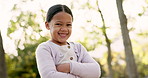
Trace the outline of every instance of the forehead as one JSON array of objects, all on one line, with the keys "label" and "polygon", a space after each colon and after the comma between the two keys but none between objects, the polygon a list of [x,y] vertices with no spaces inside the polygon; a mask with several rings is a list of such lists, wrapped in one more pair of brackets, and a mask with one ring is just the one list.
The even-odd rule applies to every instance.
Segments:
[{"label": "forehead", "polygon": [[72,19],[72,16],[69,14],[65,12],[60,12],[56,14],[55,14],[52,19],[52,21],[58,20],[59,21],[70,21],[71,23]]}]

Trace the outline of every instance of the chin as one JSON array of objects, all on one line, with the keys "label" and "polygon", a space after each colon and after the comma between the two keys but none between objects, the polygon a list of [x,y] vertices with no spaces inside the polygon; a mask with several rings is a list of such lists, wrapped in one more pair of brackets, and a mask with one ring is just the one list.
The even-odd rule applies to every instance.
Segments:
[{"label": "chin", "polygon": [[66,43],[68,41],[58,41],[61,43]]},{"label": "chin", "polygon": [[68,41],[66,40],[59,40],[60,43],[66,43]]}]

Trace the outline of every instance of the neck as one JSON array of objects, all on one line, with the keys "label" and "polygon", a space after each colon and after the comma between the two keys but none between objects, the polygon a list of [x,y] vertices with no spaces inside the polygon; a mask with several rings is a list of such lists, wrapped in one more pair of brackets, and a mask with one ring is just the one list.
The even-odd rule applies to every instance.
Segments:
[{"label": "neck", "polygon": [[62,46],[63,45],[67,45],[67,42],[60,42],[52,40],[50,41],[58,45]]}]

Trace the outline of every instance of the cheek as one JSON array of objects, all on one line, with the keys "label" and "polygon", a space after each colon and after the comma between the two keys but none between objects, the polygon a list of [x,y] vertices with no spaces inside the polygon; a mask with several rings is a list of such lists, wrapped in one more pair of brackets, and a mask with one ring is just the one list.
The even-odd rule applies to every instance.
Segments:
[{"label": "cheek", "polygon": [[52,33],[57,31],[58,29],[56,27],[52,27],[50,30]]},{"label": "cheek", "polygon": [[53,34],[54,32],[54,30],[52,29],[50,29],[50,33]]},{"label": "cheek", "polygon": [[51,30],[51,34],[55,36],[58,35],[59,28],[52,28]]},{"label": "cheek", "polygon": [[69,28],[69,32],[72,33],[72,28]]}]

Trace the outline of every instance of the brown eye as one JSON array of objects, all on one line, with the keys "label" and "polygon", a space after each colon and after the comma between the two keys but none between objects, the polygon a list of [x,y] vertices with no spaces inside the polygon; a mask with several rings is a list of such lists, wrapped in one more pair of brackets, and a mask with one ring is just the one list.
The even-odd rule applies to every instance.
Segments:
[{"label": "brown eye", "polygon": [[54,25],[60,26],[63,24],[58,23]]},{"label": "brown eye", "polygon": [[67,26],[72,26],[72,24],[67,24]]}]

